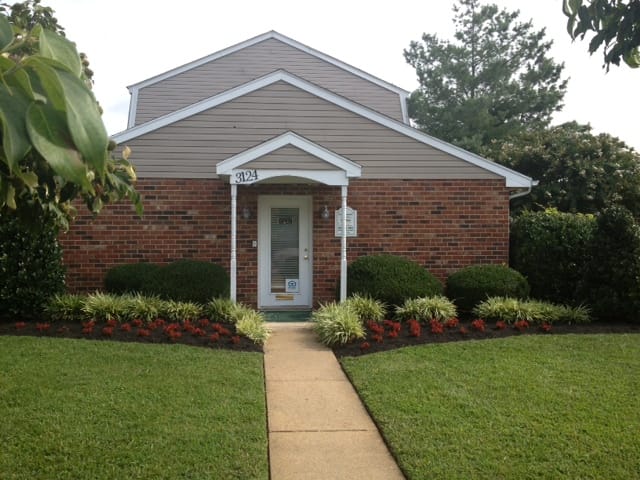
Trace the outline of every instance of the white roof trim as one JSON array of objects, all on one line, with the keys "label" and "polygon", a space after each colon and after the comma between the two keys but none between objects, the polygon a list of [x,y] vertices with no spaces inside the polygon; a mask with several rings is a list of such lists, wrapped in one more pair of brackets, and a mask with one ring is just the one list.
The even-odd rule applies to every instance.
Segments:
[{"label": "white roof trim", "polygon": [[383,115],[346,98],[333,93],[283,70],[279,70],[184,108],[137,126],[115,135],[113,139],[118,143],[122,143],[201,112],[212,108],[277,82],[282,81],[372,121],[467,162],[505,178],[505,186],[511,188],[527,188],[532,185],[533,180],[527,176],[448,143],[435,138],[399,121]]},{"label": "white roof trim", "polygon": [[347,177],[357,177],[361,176],[361,166],[307,139],[290,131],[285,133],[233,156],[217,164],[216,169],[216,175],[230,175],[233,170],[275,151],[287,145],[291,145],[312,155],[328,163],[345,172]]},{"label": "white roof trim", "polygon": [[390,90],[399,94],[408,94],[411,93],[401,88],[330,56],[305,45],[297,41],[275,31],[270,31],[191,62],[127,87],[132,92],[151,85],[193,69],[220,58],[269,39],[276,39],[297,49],[314,56],[348,72],[360,77],[381,87]]}]

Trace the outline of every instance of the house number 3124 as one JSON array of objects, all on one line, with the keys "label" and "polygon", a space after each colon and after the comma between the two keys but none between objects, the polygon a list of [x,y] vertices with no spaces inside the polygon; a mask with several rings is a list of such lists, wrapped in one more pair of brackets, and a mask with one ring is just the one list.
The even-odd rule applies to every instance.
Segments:
[{"label": "house number 3124", "polygon": [[235,183],[239,184],[246,183],[254,182],[258,180],[257,170],[247,170],[239,171],[235,173]]}]

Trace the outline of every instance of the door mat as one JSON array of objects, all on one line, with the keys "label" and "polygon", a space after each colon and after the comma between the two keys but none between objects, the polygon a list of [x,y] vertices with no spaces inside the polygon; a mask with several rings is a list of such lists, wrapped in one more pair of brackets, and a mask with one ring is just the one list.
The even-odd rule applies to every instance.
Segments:
[{"label": "door mat", "polygon": [[305,322],[310,320],[311,311],[305,310],[291,310],[287,311],[262,311],[265,317],[267,322]]}]

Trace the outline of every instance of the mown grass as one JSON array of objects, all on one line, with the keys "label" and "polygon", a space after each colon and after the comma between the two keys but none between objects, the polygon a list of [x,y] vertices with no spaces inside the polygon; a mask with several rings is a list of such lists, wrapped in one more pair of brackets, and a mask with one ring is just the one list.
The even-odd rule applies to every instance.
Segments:
[{"label": "mown grass", "polygon": [[5,480],[32,479],[201,479],[268,479],[268,468],[265,396],[261,354],[198,349],[177,345],[158,345],[24,337],[0,337],[0,478]]},{"label": "mown grass", "polygon": [[343,366],[378,423],[405,473],[412,479],[638,479],[640,474],[640,335],[609,335],[529,336],[487,341],[465,342],[414,347],[342,360]]}]

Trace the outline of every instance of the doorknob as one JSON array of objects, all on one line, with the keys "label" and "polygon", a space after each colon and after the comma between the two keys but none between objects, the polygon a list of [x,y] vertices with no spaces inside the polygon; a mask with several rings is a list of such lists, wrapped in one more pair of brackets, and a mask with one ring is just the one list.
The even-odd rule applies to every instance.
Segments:
[{"label": "doorknob", "polygon": [[304,255],[303,259],[304,258],[306,260],[308,260],[309,256],[308,255]]}]

